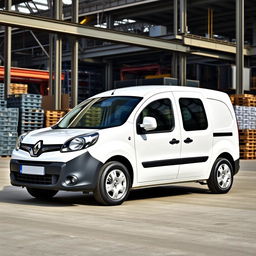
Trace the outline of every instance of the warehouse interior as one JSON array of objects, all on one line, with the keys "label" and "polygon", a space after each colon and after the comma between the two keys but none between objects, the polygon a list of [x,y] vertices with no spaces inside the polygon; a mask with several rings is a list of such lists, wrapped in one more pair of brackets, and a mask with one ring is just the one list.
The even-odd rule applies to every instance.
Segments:
[{"label": "warehouse interior", "polygon": [[63,114],[69,109],[91,96],[109,89],[140,85],[171,85],[190,86],[224,91],[231,95],[238,94],[256,94],[256,1],[230,0],[108,0],[101,1],[83,0],[65,0],[61,1],[43,0],[26,1],[22,0],[5,0],[0,3],[0,78],[3,85],[3,100],[7,99],[12,89],[12,84],[27,84],[26,92],[30,94],[41,94],[44,110],[56,110]]}]

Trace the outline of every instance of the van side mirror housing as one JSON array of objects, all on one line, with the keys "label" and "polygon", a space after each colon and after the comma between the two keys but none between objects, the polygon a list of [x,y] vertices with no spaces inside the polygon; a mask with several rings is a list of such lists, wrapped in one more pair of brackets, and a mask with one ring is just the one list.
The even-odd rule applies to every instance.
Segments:
[{"label": "van side mirror housing", "polygon": [[156,129],[157,127],[157,123],[155,118],[153,117],[149,117],[147,116],[143,118],[143,122],[144,123],[140,124],[140,127],[144,129],[146,131],[151,131]]}]

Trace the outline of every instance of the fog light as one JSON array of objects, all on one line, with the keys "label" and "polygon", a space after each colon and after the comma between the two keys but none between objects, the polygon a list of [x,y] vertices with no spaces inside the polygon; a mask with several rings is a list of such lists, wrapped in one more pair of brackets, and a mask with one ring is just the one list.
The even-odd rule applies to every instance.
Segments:
[{"label": "fog light", "polygon": [[66,185],[72,186],[73,185],[77,184],[78,182],[78,178],[77,177],[73,175],[74,176],[67,176],[65,180]]}]

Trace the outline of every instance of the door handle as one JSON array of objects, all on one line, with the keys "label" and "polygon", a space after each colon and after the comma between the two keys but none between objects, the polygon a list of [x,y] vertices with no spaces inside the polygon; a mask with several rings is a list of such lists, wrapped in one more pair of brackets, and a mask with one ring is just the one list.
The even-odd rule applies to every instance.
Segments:
[{"label": "door handle", "polygon": [[188,144],[194,141],[190,138],[187,138],[183,141]]},{"label": "door handle", "polygon": [[180,141],[175,139],[174,137],[171,141],[168,142],[173,145],[175,144],[179,144]]}]

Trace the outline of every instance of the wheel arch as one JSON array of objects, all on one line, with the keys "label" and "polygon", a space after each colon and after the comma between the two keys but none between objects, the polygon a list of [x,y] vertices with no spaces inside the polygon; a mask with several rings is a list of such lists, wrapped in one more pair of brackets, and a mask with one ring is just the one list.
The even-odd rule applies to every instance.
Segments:
[{"label": "wheel arch", "polygon": [[110,158],[105,162],[107,163],[113,161],[117,161],[121,163],[127,167],[125,168],[127,168],[131,178],[131,185],[133,185],[134,177],[134,171],[132,165],[129,160],[125,157],[120,155],[115,155],[117,156],[114,156]]},{"label": "wheel arch", "polygon": [[221,154],[215,159],[222,158],[224,158],[230,161],[230,162],[232,166],[233,172],[235,172],[235,161],[232,156],[232,155],[227,152],[225,152]]}]

